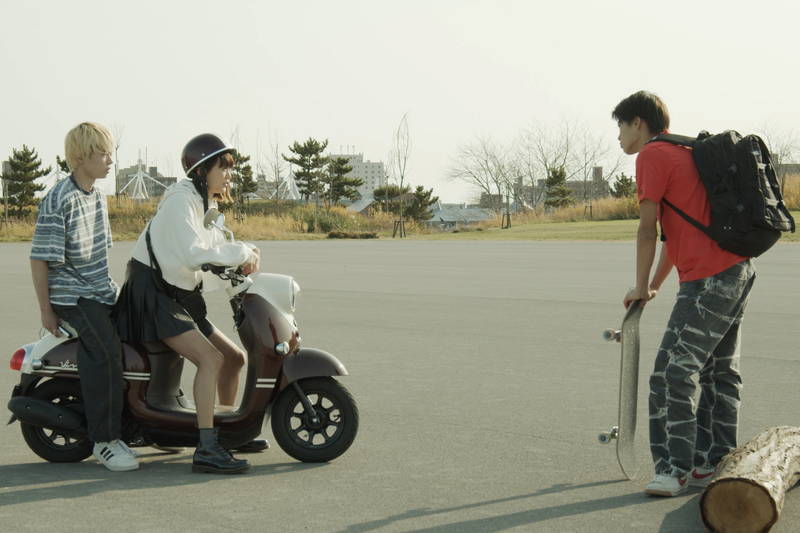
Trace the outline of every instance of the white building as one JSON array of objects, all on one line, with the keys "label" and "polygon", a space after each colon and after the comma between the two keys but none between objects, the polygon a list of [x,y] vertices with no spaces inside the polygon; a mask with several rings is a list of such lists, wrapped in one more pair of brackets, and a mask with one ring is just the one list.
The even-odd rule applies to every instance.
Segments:
[{"label": "white building", "polygon": [[368,197],[372,197],[372,191],[377,188],[386,185],[386,177],[383,162],[378,162],[364,161],[363,154],[327,154],[331,159],[336,158],[344,158],[348,160],[348,164],[353,170],[347,174],[348,177],[357,178],[363,180],[363,185],[357,189],[362,198]]}]

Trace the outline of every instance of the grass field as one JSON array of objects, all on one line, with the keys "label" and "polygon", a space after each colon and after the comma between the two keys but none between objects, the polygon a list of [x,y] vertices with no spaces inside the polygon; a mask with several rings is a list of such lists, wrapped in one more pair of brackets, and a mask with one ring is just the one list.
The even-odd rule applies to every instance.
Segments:
[{"label": "grass field", "polygon": [[[525,222],[515,225],[512,217],[512,227],[502,230],[498,221],[492,225],[487,224],[474,228],[463,228],[455,232],[409,235],[410,238],[432,240],[594,240],[635,240],[639,220],[612,220],[553,222],[544,221],[538,222]],[[795,233],[784,233],[781,238],[781,242],[800,242],[800,231]],[[796,221],[800,221],[800,211],[791,211]]]},{"label": "grass field", "polygon": [[[636,199],[616,199],[608,198],[594,201],[594,220],[587,220],[583,206],[573,206],[551,212],[535,211],[512,214],[512,226],[507,229],[500,229],[500,217],[477,224],[444,231],[408,221],[405,227],[409,238],[427,240],[614,240],[634,240],[638,224]],[[329,210],[321,209],[315,216],[313,206],[301,206],[290,208],[285,207],[279,212],[249,214],[242,220],[236,220],[232,213],[228,211],[226,224],[239,239],[250,241],[269,240],[317,240],[327,238],[328,231],[342,231],[350,233],[376,233],[381,238],[392,238],[394,216],[386,213],[375,213],[369,216],[353,214],[338,206]],[[140,202],[124,199],[123,201],[109,200],[109,216],[115,241],[128,241],[136,239],[156,209],[156,201]],[[11,220],[8,225],[0,224],[0,242],[31,241],[35,223],[35,209],[31,214],[20,220]],[[800,242],[800,233],[782,235],[783,242]],[[800,202],[799,186],[790,189],[795,205]],[[800,209],[791,212],[796,220],[800,220]],[[316,220],[318,232],[308,231]]]}]

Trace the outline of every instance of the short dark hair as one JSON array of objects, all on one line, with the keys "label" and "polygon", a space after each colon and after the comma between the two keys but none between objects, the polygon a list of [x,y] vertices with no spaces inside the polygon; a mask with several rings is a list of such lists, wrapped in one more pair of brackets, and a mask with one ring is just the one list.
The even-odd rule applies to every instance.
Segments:
[{"label": "short dark hair", "polygon": [[670,119],[667,107],[657,95],[646,91],[641,90],[631,95],[624,99],[616,106],[612,112],[612,118],[618,122],[624,122],[629,123],[637,117],[646,122],[651,132],[656,134],[668,129],[670,125]]}]

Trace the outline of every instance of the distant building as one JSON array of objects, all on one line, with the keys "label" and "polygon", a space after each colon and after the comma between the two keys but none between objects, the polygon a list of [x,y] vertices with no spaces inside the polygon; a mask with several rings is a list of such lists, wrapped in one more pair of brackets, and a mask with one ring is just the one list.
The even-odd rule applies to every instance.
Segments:
[{"label": "distant building", "polygon": [[344,158],[348,160],[348,164],[353,169],[346,177],[358,178],[363,181],[363,185],[357,189],[362,198],[372,196],[372,191],[379,187],[386,185],[386,176],[383,162],[364,161],[363,154],[329,154],[328,157],[332,158]]},{"label": "distant building", "polygon": [[[572,198],[576,204],[588,202],[594,199],[604,198],[610,196],[610,187],[603,173],[603,167],[598,166],[593,168],[591,179],[583,180],[567,180],[566,185],[572,192]],[[515,186],[511,200],[512,206],[516,206],[515,211],[524,207],[531,208],[543,204],[547,198],[546,193],[545,179],[538,179],[535,186],[523,185],[520,179]],[[481,202],[482,208],[484,203],[483,195]],[[485,201],[491,205],[489,199]],[[502,204],[505,205],[505,197]]]},{"label": "distant building", "polygon": [[143,199],[147,197],[159,197],[163,195],[167,187],[177,182],[177,177],[168,177],[164,176],[158,172],[157,166],[151,166],[147,168],[139,162],[137,165],[125,168],[119,170],[116,177],[116,192],[138,199]]},{"label": "distant building", "polygon": [[439,202],[431,207],[432,217],[426,222],[432,226],[437,226],[443,229],[472,224],[493,218],[496,215],[492,209],[483,208],[475,205],[459,204],[446,204]]},{"label": "distant building", "polygon": [[262,199],[297,200],[301,200],[300,195],[295,182],[293,173],[290,171],[285,179],[279,181],[275,180],[270,181],[266,179],[266,175],[262,173],[256,174],[256,179],[257,189],[256,194]]}]

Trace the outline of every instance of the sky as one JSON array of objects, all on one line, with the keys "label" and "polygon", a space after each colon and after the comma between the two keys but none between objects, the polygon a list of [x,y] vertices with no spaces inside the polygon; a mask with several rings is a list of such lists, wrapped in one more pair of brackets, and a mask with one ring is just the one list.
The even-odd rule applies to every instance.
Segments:
[{"label": "sky", "polygon": [[[165,175],[181,176],[180,153],[185,143],[198,133],[213,132],[233,142],[258,165],[264,166],[273,143],[286,155],[290,144],[310,137],[329,140],[329,150],[361,152],[368,161],[387,161],[395,129],[406,114],[412,143],[406,179],[414,185],[423,185],[448,202],[472,202],[479,194],[464,183],[447,178],[459,148],[483,136],[506,145],[528,127],[555,127],[569,120],[606,139],[615,159],[618,146],[610,112],[623,97],[643,88],[659,94],[670,109],[673,132],[687,134],[728,129],[750,132],[768,130],[775,136],[792,136],[800,123],[800,67],[796,26],[800,18],[800,3],[789,1],[692,0],[651,1],[447,0],[274,2],[268,0],[188,1],[0,0],[0,159],[25,145],[35,148],[47,165],[63,154],[63,135],[77,123],[88,120],[103,123],[118,137],[120,168],[134,165],[140,152]],[[633,158],[625,156],[623,169],[633,169]],[[112,192],[111,177],[102,187]]]}]

